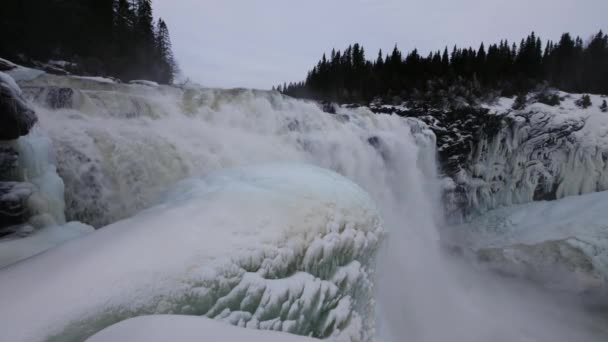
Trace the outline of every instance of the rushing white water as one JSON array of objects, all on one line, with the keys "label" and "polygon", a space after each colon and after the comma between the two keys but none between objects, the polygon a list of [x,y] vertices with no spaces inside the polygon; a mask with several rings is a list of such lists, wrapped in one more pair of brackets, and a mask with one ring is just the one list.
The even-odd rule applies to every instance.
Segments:
[{"label": "rushing white water", "polygon": [[[67,216],[99,227],[134,214],[158,201],[159,196],[174,183],[187,177],[204,175],[227,167],[250,165],[272,161],[302,161],[334,170],[361,185],[379,205],[389,236],[381,253],[379,284],[377,289],[379,329],[375,334],[387,341],[437,342],[442,341],[570,341],[577,339],[592,342],[592,334],[579,327],[586,325],[570,318],[581,317],[574,307],[562,316],[556,316],[552,310],[560,306],[546,304],[537,293],[505,287],[494,279],[473,275],[461,278],[453,275],[465,270],[461,265],[446,264],[441,255],[437,226],[441,224],[437,201],[434,135],[420,122],[387,115],[374,115],[367,109],[340,109],[337,114],[324,113],[315,104],[286,98],[276,93],[247,90],[222,90],[125,85],[84,79],[44,75],[31,80],[21,80],[22,89],[36,102],[41,126],[51,138],[56,151],[58,170],[65,183]],[[567,331],[563,328],[563,321],[572,323]]]}]

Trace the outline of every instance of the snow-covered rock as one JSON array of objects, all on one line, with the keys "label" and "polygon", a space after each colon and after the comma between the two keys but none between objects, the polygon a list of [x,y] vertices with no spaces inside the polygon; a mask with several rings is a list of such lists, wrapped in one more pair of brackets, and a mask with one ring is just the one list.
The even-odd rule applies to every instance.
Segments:
[{"label": "snow-covered rock", "polygon": [[608,210],[608,191],[569,197],[554,201],[543,201],[496,209],[488,212],[462,225],[450,228],[453,239],[476,252],[478,259],[492,268],[509,274],[521,276],[539,281],[550,287],[579,292],[598,292],[608,296]]},{"label": "snow-covered rock", "polygon": [[159,85],[157,82],[146,80],[133,80],[128,83],[138,85],[143,85],[153,87],[159,87]]},{"label": "snow-covered rock", "polygon": [[243,342],[307,342],[317,341],[316,339],[283,333],[264,331],[254,331],[233,326],[203,317],[160,315],[133,318],[116,324],[103,330],[85,341],[88,342],[193,342],[216,341]]},{"label": "snow-covered rock", "polygon": [[50,249],[63,243],[80,237],[93,232],[93,227],[76,222],[71,222],[66,224],[50,226],[38,231],[33,226],[29,225],[19,226],[12,236],[0,240],[0,269],[26,259]]},{"label": "snow-covered rock", "polygon": [[319,337],[340,337],[350,341],[369,341],[374,335],[374,257],[384,233],[375,205],[361,188],[333,172],[306,165],[272,164],[223,172],[202,180],[185,181],[168,194],[162,203],[131,218],[117,223],[0,271],[0,319],[3,323],[2,336],[8,341],[79,341],[112,324],[128,318],[148,314],[173,314],[202,315],[243,327],[280,331]]},{"label": "snow-covered rock", "polygon": [[416,117],[426,122],[437,135],[438,149],[444,173],[453,179],[456,185],[448,191],[448,208],[451,214],[462,209],[467,214],[489,210],[497,207],[531,202],[537,200],[551,200],[608,189],[608,115],[600,109],[604,96],[590,95],[592,106],[583,109],[576,104],[582,95],[557,92],[562,102],[557,106],[551,106],[535,101],[536,96],[531,96],[527,104],[522,109],[512,110],[513,99],[499,98],[491,104],[485,104],[479,107],[468,107],[451,110],[442,110],[430,108],[405,108],[401,106],[377,105],[371,108],[374,112],[391,113],[409,117]]},{"label": "snow-covered rock", "polygon": [[37,120],[37,118],[34,111],[21,95],[21,90],[12,77],[0,71],[0,140],[13,140],[28,133],[31,128]]}]

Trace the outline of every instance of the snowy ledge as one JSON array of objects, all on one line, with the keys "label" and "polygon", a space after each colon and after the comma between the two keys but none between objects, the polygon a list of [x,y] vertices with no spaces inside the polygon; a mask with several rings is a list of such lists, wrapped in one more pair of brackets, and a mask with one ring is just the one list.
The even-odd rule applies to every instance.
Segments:
[{"label": "snowy ledge", "polygon": [[374,336],[373,264],[375,255],[384,233],[375,206],[366,193],[350,181],[330,171],[304,165],[273,164],[223,172],[202,180],[184,181],[156,207],[0,271],[0,319],[3,323],[3,338],[12,341],[80,341],[113,324],[132,317],[154,314],[178,314],[204,316],[244,327],[280,331],[322,338],[339,337],[352,341],[368,341]]},{"label": "snowy ledge", "polygon": [[159,316],[147,316],[130,319],[114,325],[89,338],[86,342],[190,342],[213,341],[248,342],[311,342],[315,339],[281,333],[276,333],[265,331],[253,331],[231,326],[221,322],[217,322],[206,318],[187,316],[157,315]]}]

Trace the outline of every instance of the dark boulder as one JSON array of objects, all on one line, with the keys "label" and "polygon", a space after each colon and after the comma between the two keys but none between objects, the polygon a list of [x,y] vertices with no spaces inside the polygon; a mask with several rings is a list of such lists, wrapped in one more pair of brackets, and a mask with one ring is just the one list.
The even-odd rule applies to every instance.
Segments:
[{"label": "dark boulder", "polygon": [[20,93],[19,89],[9,83],[10,78],[6,75],[2,74],[0,78],[0,140],[14,140],[24,135],[28,134],[31,128],[36,123],[37,118],[33,109],[28,104]]}]

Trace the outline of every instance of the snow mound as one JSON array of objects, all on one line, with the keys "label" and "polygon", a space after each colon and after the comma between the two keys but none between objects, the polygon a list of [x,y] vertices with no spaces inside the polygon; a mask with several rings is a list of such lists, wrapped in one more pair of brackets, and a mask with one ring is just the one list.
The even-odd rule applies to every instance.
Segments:
[{"label": "snow mound", "polygon": [[312,341],[316,339],[286,334],[264,331],[253,331],[235,327],[205,318],[186,316],[159,315],[134,318],[121,322],[103,330],[87,340],[87,342],[189,342],[216,341],[245,342],[298,342]]},{"label": "snow mound", "polygon": [[374,336],[373,264],[383,231],[376,207],[365,192],[350,181],[330,171],[306,165],[273,164],[222,172],[204,179],[185,180],[158,205],[131,218],[111,225],[82,238],[0,271],[0,319],[3,323],[3,337],[12,342],[46,340],[81,341],[108,326],[128,318],[151,314],[180,314],[205,316],[243,327],[280,331],[316,337],[339,337],[354,341],[368,341]]},{"label": "snow mound", "polygon": [[466,224],[453,228],[463,243],[477,251],[481,261],[490,263],[499,270],[541,280],[550,286],[578,291],[606,291],[608,287],[608,204],[608,192],[600,192],[548,202],[537,202],[492,210]]}]

